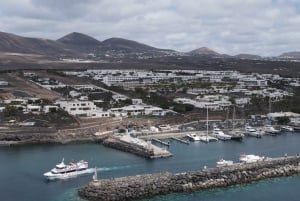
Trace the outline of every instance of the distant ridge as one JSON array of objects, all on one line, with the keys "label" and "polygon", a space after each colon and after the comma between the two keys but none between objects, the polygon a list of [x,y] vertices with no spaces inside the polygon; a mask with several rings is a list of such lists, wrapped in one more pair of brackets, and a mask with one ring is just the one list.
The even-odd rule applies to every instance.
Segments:
[{"label": "distant ridge", "polygon": [[281,54],[279,57],[284,58],[296,58],[300,59],[300,51],[292,51],[294,52],[289,52]]},{"label": "distant ridge", "polygon": [[23,53],[34,54],[51,55],[72,54],[76,55],[76,53],[60,43],[55,41],[46,39],[34,38],[24,37],[8,33],[2,32],[0,32],[0,52],[6,52]]},{"label": "distant ridge", "polygon": [[84,34],[76,32],[74,32],[69,34],[57,40],[57,42],[58,42],[69,45],[78,46],[97,46],[101,45],[101,42],[94,38]]},{"label": "distant ridge", "polygon": [[187,53],[194,56],[199,55],[206,55],[213,56],[220,55],[220,54],[213,50],[206,47],[200,47],[202,48],[198,48]]},{"label": "distant ridge", "polygon": [[[131,40],[120,38],[110,38],[103,41],[102,42],[90,36],[77,32],[73,32],[62,37],[56,40],[52,40],[39,38],[24,37],[9,33],[4,32],[0,32],[0,52],[10,53],[34,54],[52,57],[70,57],[85,58],[90,55],[94,55],[94,57],[102,58],[106,58],[106,56],[118,58],[129,58],[133,59],[136,58],[141,59],[162,57],[169,56],[190,56],[201,57],[224,58],[232,58],[252,60],[262,59],[262,57],[258,55],[246,54],[239,54],[235,56],[230,56],[225,54],[221,54],[207,47],[203,47],[184,53],[168,49],[161,49]],[[284,53],[277,57],[273,57],[271,58],[296,59],[300,59],[300,51],[290,52]]]},{"label": "distant ridge", "polygon": [[134,41],[121,38],[111,38],[104,40],[102,43],[102,48],[107,49],[121,50],[140,51],[149,51],[158,50],[160,49],[151,46]]},{"label": "distant ridge", "polygon": [[249,59],[250,60],[261,59],[262,57],[258,55],[248,54],[237,54],[239,55],[235,55],[234,57],[242,59]]}]

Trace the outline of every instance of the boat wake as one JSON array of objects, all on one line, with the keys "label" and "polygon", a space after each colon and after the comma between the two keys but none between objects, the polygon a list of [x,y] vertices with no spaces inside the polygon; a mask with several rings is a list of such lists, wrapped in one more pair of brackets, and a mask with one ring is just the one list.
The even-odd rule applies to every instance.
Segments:
[{"label": "boat wake", "polygon": [[[120,166],[106,167],[97,168],[98,173],[100,171],[110,171],[124,169],[128,169],[134,167],[131,165],[127,165],[123,166]],[[94,170],[93,171],[94,173],[95,169],[96,168],[89,168]]]}]

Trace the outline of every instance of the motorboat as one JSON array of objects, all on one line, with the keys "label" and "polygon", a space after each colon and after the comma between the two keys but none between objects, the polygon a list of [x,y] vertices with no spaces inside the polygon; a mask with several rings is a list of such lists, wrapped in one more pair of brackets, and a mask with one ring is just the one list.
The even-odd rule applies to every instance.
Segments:
[{"label": "motorboat", "polygon": [[200,136],[199,136],[194,133],[191,133],[186,135],[191,141],[200,141]]},{"label": "motorboat", "polygon": [[217,138],[221,140],[230,140],[231,138],[231,136],[230,135],[226,135],[222,130],[217,127],[214,127],[213,132],[213,134],[212,135]]},{"label": "motorboat", "polygon": [[252,155],[253,154],[248,155],[244,154],[241,154],[240,158],[240,162],[246,163],[250,163],[255,162],[262,161],[266,158],[264,156]]},{"label": "motorboat", "polygon": [[283,126],[282,125],[281,130],[289,132],[294,132],[294,128],[290,126],[286,125],[287,126]]},{"label": "motorboat", "polygon": [[263,128],[266,134],[275,135],[279,134],[280,131],[276,129],[271,125],[265,125],[264,128]]},{"label": "motorboat", "polygon": [[46,178],[50,180],[59,179],[65,179],[78,176],[79,175],[84,174],[91,173],[91,171],[92,170],[88,169],[88,162],[81,160],[75,163],[73,162],[68,163],[70,164],[65,164],[64,161],[64,159],[62,159],[61,163],[58,164],[50,171],[43,174]]},{"label": "motorboat", "polygon": [[217,167],[222,167],[226,166],[233,165],[233,161],[221,159],[218,161],[217,162]]},{"label": "motorboat", "polygon": [[261,132],[258,131],[254,128],[250,126],[246,126],[245,129],[245,135],[251,136],[259,138],[263,137],[262,136]]}]

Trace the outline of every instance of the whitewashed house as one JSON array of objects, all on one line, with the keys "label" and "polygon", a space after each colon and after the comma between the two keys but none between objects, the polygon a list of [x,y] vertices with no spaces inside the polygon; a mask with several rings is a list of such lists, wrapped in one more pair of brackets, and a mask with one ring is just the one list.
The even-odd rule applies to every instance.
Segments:
[{"label": "whitewashed house", "polygon": [[42,111],[42,107],[38,105],[28,105],[27,104],[26,109],[27,112],[38,113]]},{"label": "whitewashed house", "polygon": [[0,86],[8,86],[8,82],[6,81],[0,80]]},{"label": "whitewashed house", "polygon": [[87,117],[91,118],[104,117],[109,117],[109,112],[104,111],[101,109],[96,107],[96,106],[93,102],[89,101],[82,101],[74,100],[72,101],[57,101],[56,104],[58,104],[60,108],[61,108],[69,113],[69,114],[80,117]]},{"label": "whitewashed house", "polygon": [[43,107],[43,111],[44,113],[48,113],[52,111],[57,111],[59,107],[54,105],[46,105],[44,106]]}]

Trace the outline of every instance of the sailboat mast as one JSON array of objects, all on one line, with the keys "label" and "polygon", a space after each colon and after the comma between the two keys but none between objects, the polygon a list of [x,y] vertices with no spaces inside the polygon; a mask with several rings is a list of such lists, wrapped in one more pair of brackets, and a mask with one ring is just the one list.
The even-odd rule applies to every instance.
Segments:
[{"label": "sailboat mast", "polygon": [[271,113],[271,97],[269,95],[269,113]]},{"label": "sailboat mast", "polygon": [[234,126],[235,112],[235,106],[233,104],[233,110],[232,123],[232,127],[234,130]]},{"label": "sailboat mast", "polygon": [[206,140],[208,140],[208,105],[206,109],[207,109],[207,124],[206,122],[207,126],[207,131],[206,136]]}]

